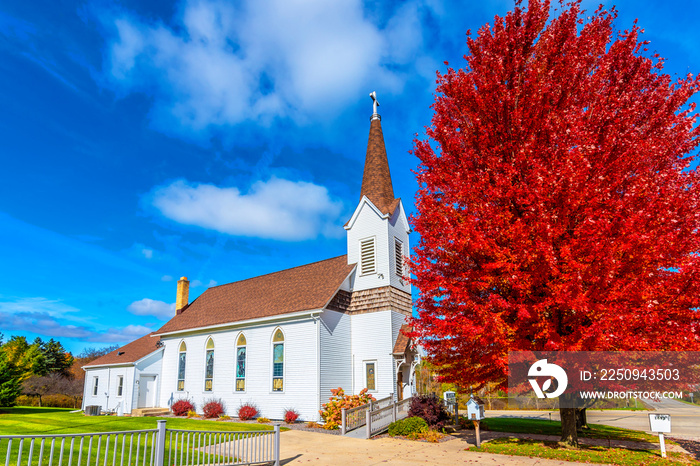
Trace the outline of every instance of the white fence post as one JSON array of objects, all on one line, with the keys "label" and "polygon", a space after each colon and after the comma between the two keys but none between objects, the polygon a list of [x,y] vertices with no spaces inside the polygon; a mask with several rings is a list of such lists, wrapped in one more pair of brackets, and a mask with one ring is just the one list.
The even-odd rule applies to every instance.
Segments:
[{"label": "white fence post", "polygon": [[366,411],[366,438],[369,439],[371,438],[371,417],[372,413],[371,410],[367,410],[369,411]]},{"label": "white fence post", "polygon": [[274,441],[275,445],[274,456],[274,466],[280,466],[280,424],[275,424],[274,429]]},{"label": "white fence post", "polygon": [[392,422],[396,422],[397,418],[397,413],[398,403],[392,403]]},{"label": "white fence post", "polygon": [[166,420],[157,420],[157,426],[156,443],[155,447],[156,451],[155,458],[155,466],[164,466],[165,437],[166,438]]},{"label": "white fence post", "polygon": [[342,408],[341,415],[342,422],[341,425],[341,435],[345,435],[346,433],[346,408]]}]

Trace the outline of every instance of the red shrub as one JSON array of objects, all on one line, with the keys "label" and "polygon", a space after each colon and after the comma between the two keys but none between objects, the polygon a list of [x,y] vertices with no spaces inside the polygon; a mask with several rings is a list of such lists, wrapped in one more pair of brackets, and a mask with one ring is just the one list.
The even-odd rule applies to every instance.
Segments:
[{"label": "red shrub", "polygon": [[251,402],[247,402],[246,404],[241,405],[238,409],[238,418],[242,420],[248,420],[252,419],[258,415],[259,411],[257,407]]},{"label": "red shrub", "polygon": [[202,409],[203,409],[204,417],[207,418],[217,418],[225,414],[224,403],[219,399],[209,399],[205,404]]},{"label": "red shrub", "polygon": [[419,395],[412,398],[408,416],[411,417],[420,417],[426,421],[430,428],[439,429],[443,428],[450,420],[450,415],[445,409],[441,400],[437,397],[426,395]]},{"label": "red shrub", "polygon": [[190,400],[184,399],[179,399],[172,404],[171,409],[172,413],[177,416],[182,416],[187,415],[188,412],[195,409],[194,404]]},{"label": "red shrub", "polygon": [[294,408],[286,408],[285,411],[284,415],[284,419],[287,424],[292,424],[297,420],[300,415]]}]

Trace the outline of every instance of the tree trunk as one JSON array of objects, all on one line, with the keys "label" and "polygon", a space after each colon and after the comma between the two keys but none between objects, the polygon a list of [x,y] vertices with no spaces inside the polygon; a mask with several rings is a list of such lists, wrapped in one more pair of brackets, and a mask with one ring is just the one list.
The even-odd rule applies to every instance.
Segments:
[{"label": "tree trunk", "polygon": [[559,397],[562,435],[559,444],[566,447],[574,448],[578,448],[577,421],[578,419],[577,408],[562,408],[561,404],[571,406],[573,403],[573,394],[564,394]]},{"label": "tree trunk", "polygon": [[39,407],[42,407],[42,399],[41,395],[38,395],[39,401]]},{"label": "tree trunk", "polygon": [[588,429],[587,420],[586,408],[581,408],[576,410],[577,418],[577,431],[581,431],[584,429]]}]

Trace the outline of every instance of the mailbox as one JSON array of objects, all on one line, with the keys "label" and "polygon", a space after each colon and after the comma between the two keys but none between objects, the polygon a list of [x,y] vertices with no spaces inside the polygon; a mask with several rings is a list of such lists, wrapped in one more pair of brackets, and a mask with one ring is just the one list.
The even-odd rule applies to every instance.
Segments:
[{"label": "mailbox", "polygon": [[467,416],[468,420],[477,421],[484,419],[484,403],[479,397],[472,395],[467,403]]}]

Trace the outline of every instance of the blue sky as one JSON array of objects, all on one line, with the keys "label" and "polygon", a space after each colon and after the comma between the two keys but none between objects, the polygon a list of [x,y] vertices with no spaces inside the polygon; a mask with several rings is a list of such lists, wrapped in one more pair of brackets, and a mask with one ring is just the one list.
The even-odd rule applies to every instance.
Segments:
[{"label": "blue sky", "polygon": [[[209,287],[345,253],[343,228],[358,200],[371,111],[370,91],[377,91],[394,186],[410,214],[417,185],[411,172],[418,162],[409,152],[413,139],[430,121],[436,70],[444,71],[446,60],[456,67],[464,66],[465,34],[513,8],[513,1],[460,2],[407,0],[403,2],[317,1],[150,1],[22,2],[12,0],[0,3],[0,225],[0,330],[6,338],[16,334],[57,338],[71,351],[124,343],[160,327],[172,313],[178,276],[191,278],[191,300]],[[698,6],[695,2],[622,1],[605,3],[619,7],[618,27],[627,28],[637,17],[653,50],[666,57],[666,72],[678,76],[700,71]],[[594,9],[598,2],[584,2],[585,8]]]}]

